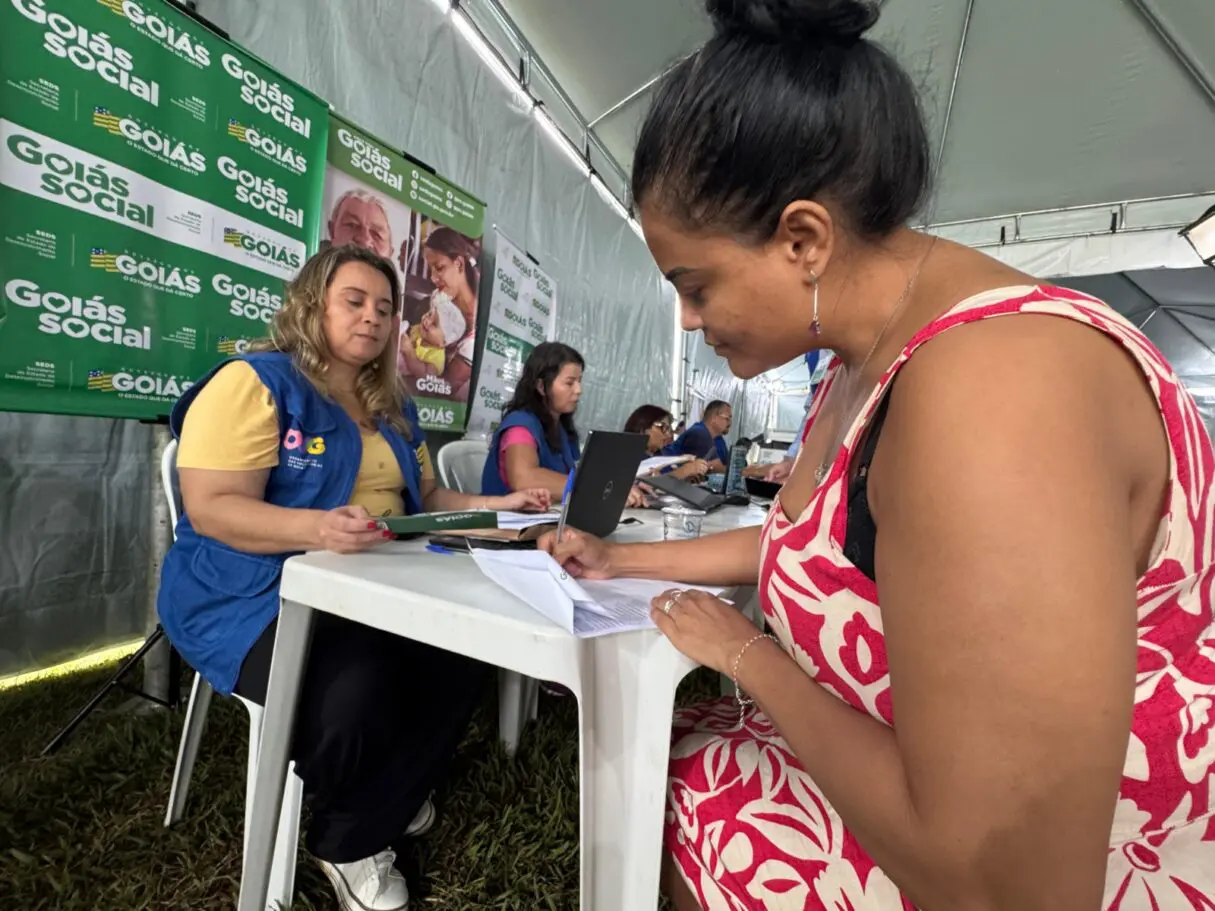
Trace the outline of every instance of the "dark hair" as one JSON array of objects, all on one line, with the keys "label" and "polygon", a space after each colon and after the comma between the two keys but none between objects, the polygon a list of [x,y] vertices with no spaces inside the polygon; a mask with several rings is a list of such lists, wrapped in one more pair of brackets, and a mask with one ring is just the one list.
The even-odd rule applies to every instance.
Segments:
[{"label": "dark hair", "polygon": [[664,420],[673,420],[671,413],[657,405],[648,404],[639,407],[629,416],[623,428],[625,433],[647,434],[650,428]]},{"label": "dark hair", "polygon": [[[548,396],[554,382],[565,365],[573,363],[585,370],[585,361],[575,349],[562,343],[554,342],[544,342],[537,346],[529,355],[510,401],[503,410],[503,417],[514,412],[527,411],[540,419],[548,442],[552,447],[560,447],[559,424],[553,418],[548,402]],[[578,436],[572,414],[562,414],[559,421],[572,441],[577,442]]]},{"label": "dark hair", "polygon": [[730,403],[720,400],[713,400],[704,409],[702,420],[708,420],[724,409],[731,408]]},{"label": "dark hair", "polygon": [[663,79],[638,137],[632,171],[632,194],[637,206],[647,202],[688,225],[706,225],[754,240],[766,240],[776,231],[783,210],[796,199],[833,201],[846,228],[865,240],[882,238],[910,220],[928,195],[931,173],[930,150],[916,92],[910,77],[886,50],[861,37],[878,19],[878,5],[870,0],[704,0],[715,35],[694,54],[678,63]]},{"label": "dark hair", "polygon": [[430,232],[425,242],[424,247],[452,259],[463,259],[465,274],[474,297],[478,295],[480,271],[477,262],[479,250],[474,242],[450,227],[440,226]]}]

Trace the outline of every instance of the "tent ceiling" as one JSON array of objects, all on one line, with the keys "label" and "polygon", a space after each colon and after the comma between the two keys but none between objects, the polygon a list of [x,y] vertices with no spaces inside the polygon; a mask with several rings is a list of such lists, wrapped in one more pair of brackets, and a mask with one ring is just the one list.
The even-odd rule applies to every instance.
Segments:
[{"label": "tent ceiling", "polygon": [[[1215,189],[1209,154],[1215,143],[1215,41],[1196,42],[1187,36],[1215,36],[1215,4],[1202,0],[885,0],[882,20],[873,34],[897,55],[920,85],[934,146],[945,136],[938,189],[929,218],[935,223],[1068,206],[1201,193]],[[652,93],[648,89],[617,108],[677,58],[695,48],[710,32],[699,0],[497,0],[589,123],[611,154],[627,171],[638,124]]]},{"label": "tent ceiling", "polygon": [[1204,387],[1211,387],[1215,373],[1215,269],[1202,267],[1191,269],[1161,269],[1062,279],[1061,283],[1101,298],[1137,324],[1165,354],[1179,375],[1188,380],[1201,379]]}]

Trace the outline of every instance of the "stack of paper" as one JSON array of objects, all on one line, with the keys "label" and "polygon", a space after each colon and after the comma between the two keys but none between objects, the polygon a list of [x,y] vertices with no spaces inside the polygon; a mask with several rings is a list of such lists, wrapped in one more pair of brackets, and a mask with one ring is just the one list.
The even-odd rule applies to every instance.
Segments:
[{"label": "stack of paper", "polygon": [[[571,578],[549,554],[538,551],[498,551],[473,549],[473,558],[484,574],[556,624],[581,639],[654,627],[650,615],[652,599],[679,585],[673,582],[631,579],[604,581],[582,581]],[[722,589],[702,589],[718,595]]]}]

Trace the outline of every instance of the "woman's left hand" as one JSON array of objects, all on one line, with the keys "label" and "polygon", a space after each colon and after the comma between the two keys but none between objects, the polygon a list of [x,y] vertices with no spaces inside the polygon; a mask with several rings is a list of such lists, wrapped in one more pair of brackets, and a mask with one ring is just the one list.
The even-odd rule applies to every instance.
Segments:
[{"label": "woman's left hand", "polygon": [[701,591],[676,589],[664,593],[653,599],[651,615],[655,624],[681,653],[695,661],[720,673],[731,674],[733,661],[745,644],[760,632],[756,627],[737,607],[719,598]]},{"label": "woman's left hand", "polygon": [[630,490],[626,504],[626,508],[644,508],[646,505],[646,497],[645,493],[641,487],[637,485],[633,485]]},{"label": "woman's left hand", "polygon": [[547,512],[552,506],[552,495],[547,489],[541,488],[516,491],[503,497],[487,498],[486,504],[487,508],[497,511],[536,512]]}]

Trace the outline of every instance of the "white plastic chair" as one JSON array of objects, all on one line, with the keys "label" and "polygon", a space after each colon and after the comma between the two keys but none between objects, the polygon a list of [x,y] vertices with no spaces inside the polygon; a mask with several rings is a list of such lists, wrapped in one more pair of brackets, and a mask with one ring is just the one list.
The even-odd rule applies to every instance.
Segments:
[{"label": "white plastic chair", "polygon": [[[499,735],[508,754],[515,755],[526,720],[535,720],[538,713],[539,682],[515,672],[499,668]],[[481,478],[489,448],[485,441],[471,440],[460,440],[448,443],[439,450],[437,460],[439,478],[444,487],[468,494],[481,494]]]},{"label": "white plastic chair", "polygon": [[[267,909],[288,909],[293,902],[303,785],[292,764],[286,780],[272,866]],[[169,828],[182,818],[194,767],[214,690],[201,675],[196,673],[186,713],[164,825]],[[247,843],[252,811],[253,784],[256,774],[263,714],[262,707],[241,697],[235,696],[248,710],[250,720],[244,830]],[[161,477],[175,536],[177,523],[182,510],[180,489],[176,467],[177,441],[171,441],[166,447],[161,463]]]},{"label": "white plastic chair", "polygon": [[437,458],[437,467],[440,479],[444,487],[468,494],[481,494],[481,477],[488,454],[488,446],[484,441],[468,440],[460,440],[448,443],[439,450]]}]

